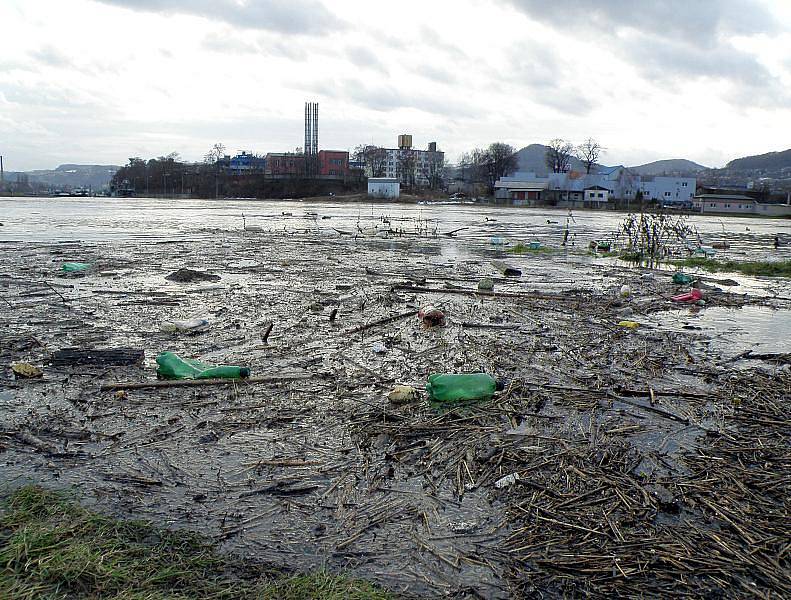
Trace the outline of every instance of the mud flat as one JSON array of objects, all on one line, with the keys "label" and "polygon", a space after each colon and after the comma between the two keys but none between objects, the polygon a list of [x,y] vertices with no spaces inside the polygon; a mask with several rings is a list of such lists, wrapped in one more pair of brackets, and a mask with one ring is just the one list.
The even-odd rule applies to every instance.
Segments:
[{"label": "mud flat", "polygon": [[[791,451],[789,351],[780,339],[774,348],[735,347],[695,320],[709,309],[766,311],[768,318],[788,319],[788,287],[765,293],[774,283],[746,278],[738,288],[704,279],[705,307],[678,307],[668,298],[681,290],[664,272],[648,272],[578,255],[557,253],[511,256],[476,240],[461,254],[445,252],[449,240],[428,230],[392,239],[332,232],[259,232],[216,229],[174,239],[0,243],[0,356],[4,369],[0,387],[0,477],[5,491],[31,482],[54,488],[76,488],[87,503],[109,515],[147,519],[168,528],[197,530],[244,558],[305,571],[324,568],[365,578],[403,595],[499,598],[576,595],[789,597],[791,593],[788,546]],[[408,404],[392,404],[385,395],[397,383],[422,389],[430,373],[484,371],[509,379],[506,389],[489,401],[445,407],[430,406],[424,394]],[[260,379],[223,385],[118,389],[121,384],[155,381],[155,356],[164,349],[215,364],[244,364]],[[52,364],[56,350],[142,348],[142,365]],[[162,332],[163,322],[207,317],[211,327],[193,336]],[[426,329],[413,314],[428,303],[445,311],[446,325]],[[182,267],[216,275],[220,281],[169,281],[165,277]],[[14,380],[8,365],[25,361],[43,369],[43,378]],[[490,261],[503,259],[523,272],[521,277],[503,277]],[[60,270],[70,260],[92,264],[89,272],[69,276]],[[483,277],[494,279],[494,293],[476,292]],[[626,318],[641,323],[635,331],[617,325]],[[617,290],[629,284],[633,298],[622,300]]]}]

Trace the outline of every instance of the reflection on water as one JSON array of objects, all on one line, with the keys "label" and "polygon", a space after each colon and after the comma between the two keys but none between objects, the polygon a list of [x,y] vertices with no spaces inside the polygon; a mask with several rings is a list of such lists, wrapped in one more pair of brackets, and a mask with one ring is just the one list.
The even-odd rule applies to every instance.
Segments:
[{"label": "reflection on water", "polygon": [[699,311],[671,311],[660,316],[658,320],[661,327],[681,331],[699,331],[712,339],[712,346],[726,355],[734,355],[751,349],[755,354],[768,353],[791,353],[791,309],[775,309],[765,306],[745,306],[741,308],[710,307]]}]

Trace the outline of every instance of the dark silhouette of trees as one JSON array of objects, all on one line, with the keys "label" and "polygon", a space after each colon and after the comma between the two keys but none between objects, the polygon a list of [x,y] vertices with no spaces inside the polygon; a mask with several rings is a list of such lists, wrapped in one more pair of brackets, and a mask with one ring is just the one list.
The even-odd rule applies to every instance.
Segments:
[{"label": "dark silhouette of trees", "polygon": [[583,164],[586,170],[586,174],[590,174],[592,168],[597,163],[600,156],[603,152],[605,150],[598,141],[590,137],[581,144],[576,147],[576,156]]},{"label": "dark silhouette of trees", "polygon": [[461,155],[458,167],[461,179],[466,183],[485,183],[491,192],[493,192],[495,183],[499,178],[510,175],[516,171],[518,166],[518,159],[515,149],[508,144],[496,142],[489,145],[486,149],[476,148]]},{"label": "dark silhouette of trees", "polygon": [[555,138],[549,142],[545,156],[545,164],[550,171],[556,173],[564,173],[570,170],[571,159],[574,151],[574,146],[569,142],[559,138]]},{"label": "dark silhouette of trees", "polygon": [[385,148],[373,145],[359,145],[354,150],[352,154],[352,160],[365,164],[365,170],[368,175],[372,177],[384,177],[386,170],[385,168],[387,159],[387,153]]}]

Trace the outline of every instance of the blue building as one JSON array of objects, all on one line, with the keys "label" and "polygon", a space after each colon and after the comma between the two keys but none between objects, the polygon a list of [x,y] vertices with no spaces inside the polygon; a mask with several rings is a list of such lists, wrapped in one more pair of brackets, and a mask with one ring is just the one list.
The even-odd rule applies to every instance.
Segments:
[{"label": "blue building", "polygon": [[260,174],[265,172],[266,164],[266,158],[243,151],[238,154],[230,158],[227,168],[229,174],[235,175]]}]

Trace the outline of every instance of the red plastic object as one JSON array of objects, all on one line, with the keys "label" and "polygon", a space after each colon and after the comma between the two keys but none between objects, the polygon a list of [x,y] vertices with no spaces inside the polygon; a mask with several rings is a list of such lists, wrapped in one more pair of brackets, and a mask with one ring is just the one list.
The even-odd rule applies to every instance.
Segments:
[{"label": "red plastic object", "polygon": [[671,297],[674,302],[696,302],[702,299],[703,296],[702,291],[694,287],[690,292]]}]

